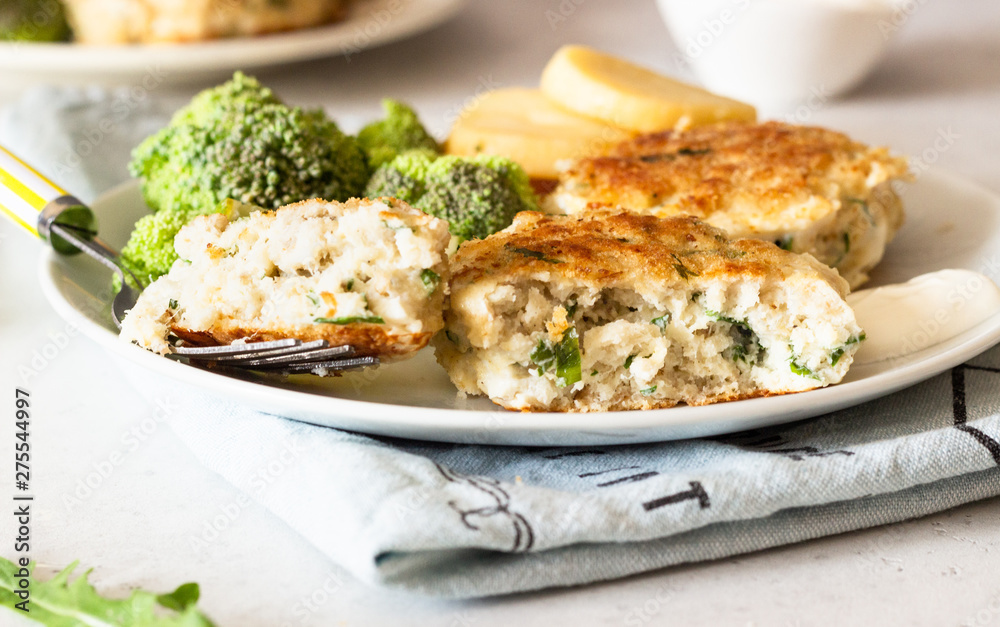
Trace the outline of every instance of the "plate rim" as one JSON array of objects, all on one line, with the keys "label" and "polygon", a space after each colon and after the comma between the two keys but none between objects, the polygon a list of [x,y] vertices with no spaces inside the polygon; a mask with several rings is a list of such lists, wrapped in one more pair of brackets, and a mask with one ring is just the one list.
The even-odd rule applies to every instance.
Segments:
[{"label": "plate rim", "polygon": [[393,42],[430,29],[451,19],[467,4],[468,0],[406,0],[395,19],[387,20],[373,36],[363,32],[365,41],[351,45],[350,38],[373,19],[372,12],[393,0],[354,0],[367,12],[349,16],[340,22],[285,32],[200,42],[121,45],[90,45],[67,43],[0,42],[0,70],[22,75],[42,73],[61,74],[80,73],[116,76],[161,72],[167,74],[181,72],[201,75],[227,70],[259,68],[332,56],[336,53],[351,54]]},{"label": "plate rim", "polygon": [[[235,397],[255,402],[242,404],[255,408],[280,407],[281,415],[304,422],[382,435],[451,442],[522,445],[539,445],[539,435],[546,436],[544,445],[552,445],[551,436],[559,436],[558,446],[656,442],[708,436],[787,423],[858,405],[916,384],[960,364],[1000,343],[1000,312],[956,336],[915,353],[901,365],[864,378],[806,392],[708,405],[634,411],[567,413],[555,412],[512,413],[499,407],[491,409],[465,409],[403,405],[315,394],[309,391],[268,386],[186,366],[124,342],[108,328],[93,321],[64,298],[56,283],[60,276],[60,257],[48,247],[39,258],[38,275],[43,294],[60,316],[79,327],[83,334],[106,350],[153,373],[231,400]],[[977,183],[949,173],[938,171],[923,174],[931,185],[963,186],[990,198],[1000,209],[1000,196]],[[103,194],[96,203],[137,185],[131,180]],[[333,407],[317,411],[316,403],[329,404]],[[491,425],[485,424],[498,415],[506,417]],[[751,410],[741,412],[733,407]],[[813,411],[820,404],[822,411]]]}]

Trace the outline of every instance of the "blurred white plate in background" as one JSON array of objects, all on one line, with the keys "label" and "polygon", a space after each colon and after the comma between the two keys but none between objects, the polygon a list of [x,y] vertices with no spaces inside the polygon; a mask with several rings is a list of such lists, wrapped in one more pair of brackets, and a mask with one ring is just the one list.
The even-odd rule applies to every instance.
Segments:
[{"label": "blurred white plate in background", "polygon": [[241,68],[246,70],[292,62],[339,55],[349,56],[370,48],[420,33],[446,21],[456,14],[467,0],[356,0],[347,19],[330,25],[276,34],[192,43],[120,46],[87,46],[68,43],[46,44],[0,42],[0,74],[6,87],[31,83],[100,83],[137,85],[150,89],[163,83],[215,80]]}]

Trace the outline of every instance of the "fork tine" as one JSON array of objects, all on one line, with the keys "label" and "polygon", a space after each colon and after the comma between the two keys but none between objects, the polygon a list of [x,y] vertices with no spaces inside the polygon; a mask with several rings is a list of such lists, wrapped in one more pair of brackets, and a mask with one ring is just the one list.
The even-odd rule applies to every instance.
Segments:
[{"label": "fork tine", "polygon": [[263,356],[259,358],[255,356],[248,356],[240,359],[224,360],[218,360],[229,365],[250,368],[278,367],[307,362],[314,362],[327,361],[335,357],[349,357],[355,353],[354,346],[344,345],[333,347],[321,347],[314,349],[308,349],[292,353]]},{"label": "fork tine", "polygon": [[285,374],[316,374],[320,376],[324,376],[323,371],[336,372],[365,368],[366,367],[379,365],[379,358],[374,356],[365,356],[361,357],[351,357],[337,360],[318,362],[309,362],[298,364],[293,364],[279,370]]},{"label": "fork tine", "polygon": [[232,356],[236,357],[248,354],[257,354],[261,351],[265,351],[300,346],[302,342],[296,339],[283,339],[272,341],[199,347],[178,346],[172,347],[172,354],[186,357],[204,359],[215,359],[221,357]]},{"label": "fork tine", "polygon": [[319,349],[325,349],[329,346],[326,340],[318,340],[310,342],[302,343],[287,347],[261,350],[231,356],[227,355],[220,357],[210,357],[212,361],[226,362],[230,365],[248,365],[260,359],[276,357],[295,357],[300,354]]},{"label": "fork tine", "polygon": [[311,373],[323,376],[331,373],[379,365],[378,357],[370,356],[354,357],[355,349],[351,344],[331,347],[325,339],[305,342],[295,339],[280,340],[204,347],[174,347],[169,356],[187,359],[193,364],[230,370],[252,370],[262,372],[286,374],[300,374]]}]

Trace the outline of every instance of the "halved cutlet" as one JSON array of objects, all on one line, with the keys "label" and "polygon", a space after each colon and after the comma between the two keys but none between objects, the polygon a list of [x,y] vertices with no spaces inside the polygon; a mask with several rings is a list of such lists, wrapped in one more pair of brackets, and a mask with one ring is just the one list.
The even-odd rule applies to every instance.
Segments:
[{"label": "halved cutlet", "polygon": [[648,134],[621,143],[604,156],[563,162],[558,189],[549,197],[547,211],[576,214],[592,203],[619,206],[638,213],[663,217],[681,214],[693,215],[728,232],[732,237],[750,237],[772,241],[793,252],[807,252],[840,272],[853,288],[863,283],[903,221],[902,203],[889,183],[906,177],[907,164],[904,158],[891,156],[886,148],[872,148],[851,140],[846,135],[825,129],[772,122],[757,124],[731,122],[674,132]]},{"label": "halved cutlet", "polygon": [[512,226],[483,240],[465,242],[453,258],[449,308],[445,312],[445,331],[434,338],[437,357],[461,392],[484,395],[508,409],[570,411],[627,410],[671,407],[679,403],[694,405],[807,390],[836,383],[846,374],[863,334],[844,298],[848,283],[811,257],[787,252],[768,242],[749,239],[730,240],[722,231],[691,217],[660,218],[619,211],[594,211],[572,216],[550,216],[527,212],[518,214]]},{"label": "halved cutlet", "polygon": [[354,344],[359,355],[379,355],[384,361],[400,358],[422,348],[443,325],[442,312],[447,276],[448,223],[427,215],[396,199],[352,200],[345,203],[309,200],[268,212],[257,212],[235,220],[221,214],[199,217],[181,230],[174,242],[180,258],[167,274],[146,288],[124,321],[120,337],[157,352],[166,353],[170,334],[196,345],[226,344],[235,340],[326,339],[331,345]]}]

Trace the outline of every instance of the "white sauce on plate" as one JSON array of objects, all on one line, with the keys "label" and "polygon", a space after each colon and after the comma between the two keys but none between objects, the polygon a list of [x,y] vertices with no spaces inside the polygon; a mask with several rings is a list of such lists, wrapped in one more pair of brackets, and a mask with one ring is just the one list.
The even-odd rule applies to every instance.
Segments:
[{"label": "white sauce on plate", "polygon": [[971,270],[947,269],[918,276],[905,283],[857,291],[849,295],[847,299],[867,337],[856,354],[854,364],[859,365],[908,355],[956,336],[1000,312],[1000,288],[989,278]]}]

